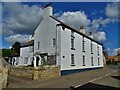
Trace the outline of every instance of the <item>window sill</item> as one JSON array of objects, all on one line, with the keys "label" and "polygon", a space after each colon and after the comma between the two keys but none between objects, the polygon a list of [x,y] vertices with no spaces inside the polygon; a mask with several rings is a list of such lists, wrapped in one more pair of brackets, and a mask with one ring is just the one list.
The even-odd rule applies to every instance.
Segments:
[{"label": "window sill", "polygon": [[75,50],[75,48],[71,48],[71,50]]},{"label": "window sill", "polygon": [[85,52],[84,50],[83,52]]},{"label": "window sill", "polygon": [[76,37],[72,36],[70,37],[74,38]]},{"label": "window sill", "polygon": [[71,66],[75,66],[73,63]]}]

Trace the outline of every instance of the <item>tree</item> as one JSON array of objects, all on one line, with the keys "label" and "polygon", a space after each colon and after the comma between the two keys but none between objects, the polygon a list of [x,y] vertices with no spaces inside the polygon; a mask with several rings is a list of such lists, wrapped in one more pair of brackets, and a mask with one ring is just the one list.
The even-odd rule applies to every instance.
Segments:
[{"label": "tree", "polygon": [[12,50],[8,49],[2,49],[2,57],[8,57],[12,55]]},{"label": "tree", "polygon": [[104,46],[103,49],[103,53],[105,57],[108,57],[108,54]]},{"label": "tree", "polygon": [[19,42],[15,42],[13,46],[12,47],[13,53],[16,54],[20,54],[20,50],[21,44]]}]

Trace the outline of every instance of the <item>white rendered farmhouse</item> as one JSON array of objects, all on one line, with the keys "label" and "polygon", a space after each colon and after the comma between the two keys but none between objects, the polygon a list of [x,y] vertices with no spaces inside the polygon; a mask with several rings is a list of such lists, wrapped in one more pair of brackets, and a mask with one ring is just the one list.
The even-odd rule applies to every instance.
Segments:
[{"label": "white rendered farmhouse", "polygon": [[[94,40],[92,35],[90,32],[90,36],[86,36],[85,33],[85,29],[82,25],[80,28],[80,30],[76,30],[73,28],[64,23],[57,19],[52,16],[53,14],[53,8],[49,5],[44,8],[43,17],[42,21],[40,23],[36,29],[34,33],[34,41],[33,48],[34,46],[33,53],[30,57],[34,58],[34,67],[41,65],[45,65],[44,64],[46,61],[48,65],[53,65],[62,67],[61,68],[61,75],[64,75],[67,71],[67,73],[84,70],[87,69],[92,69],[99,68],[103,67],[103,57],[102,44]],[[28,54],[22,51],[26,48],[24,47],[25,48],[21,49],[20,58],[25,55],[26,56],[28,56]]]}]

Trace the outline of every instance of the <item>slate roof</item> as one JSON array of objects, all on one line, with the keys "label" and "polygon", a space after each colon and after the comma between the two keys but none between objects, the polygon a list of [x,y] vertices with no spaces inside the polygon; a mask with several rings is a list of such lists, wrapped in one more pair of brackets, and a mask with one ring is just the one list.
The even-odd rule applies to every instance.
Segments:
[{"label": "slate roof", "polygon": [[34,40],[32,40],[28,42],[24,45],[20,47],[22,47],[33,46],[34,44]]},{"label": "slate roof", "polygon": [[77,30],[72,27],[71,27],[63,22],[59,20],[52,16],[49,16],[52,18],[57,21],[63,26],[79,34],[91,40],[92,41],[93,41],[101,45],[103,45],[103,44],[91,38],[83,33],[81,33],[81,32]]}]

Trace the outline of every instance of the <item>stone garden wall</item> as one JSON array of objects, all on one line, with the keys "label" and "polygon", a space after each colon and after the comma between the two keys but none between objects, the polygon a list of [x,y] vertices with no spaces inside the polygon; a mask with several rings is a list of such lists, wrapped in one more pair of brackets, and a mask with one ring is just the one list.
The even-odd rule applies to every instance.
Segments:
[{"label": "stone garden wall", "polygon": [[[10,74],[21,78],[26,78],[33,79],[34,72],[34,68],[32,67],[18,67],[12,66],[10,69]],[[41,79],[45,79],[52,78],[60,76],[60,67],[54,67],[52,66],[48,67],[50,66],[47,67],[39,68],[39,76],[38,74],[40,80]]]}]

